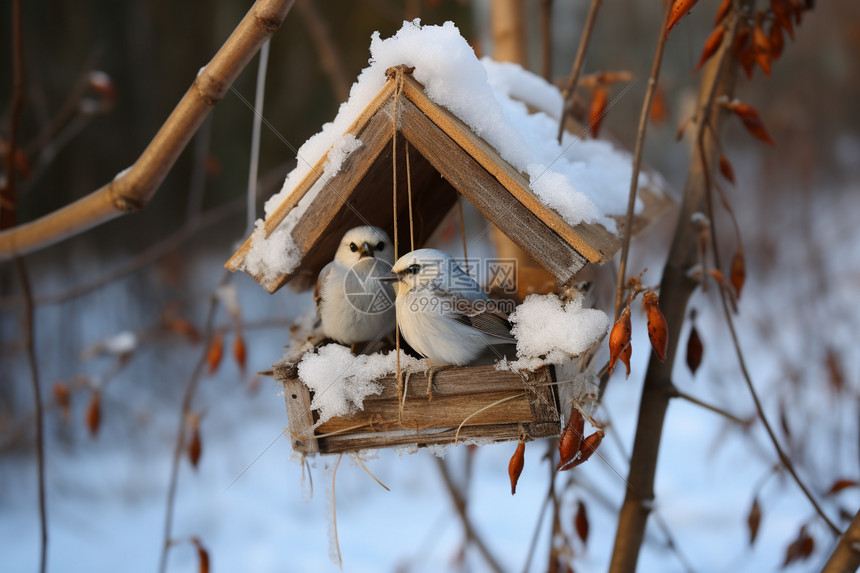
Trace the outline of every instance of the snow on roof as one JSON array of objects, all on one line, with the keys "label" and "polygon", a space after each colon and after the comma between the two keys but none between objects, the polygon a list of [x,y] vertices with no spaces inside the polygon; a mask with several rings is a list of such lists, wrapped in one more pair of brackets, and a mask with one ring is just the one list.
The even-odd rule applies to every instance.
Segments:
[{"label": "snow on roof", "polygon": [[[423,26],[418,19],[406,23],[393,37],[383,40],[376,31],[371,38],[369,66],[363,70],[351,88],[348,101],[342,103],[336,117],[302,145],[297,152],[298,165],[287,177],[281,191],[266,201],[265,214],[268,218],[307,175],[322,157],[329,152],[323,177],[268,238],[259,220],[243,269],[268,280],[292,271],[301,263],[301,255],[289,235],[295,224],[329,177],[338,172],[343,161],[362,142],[344,134],[385,85],[387,68],[399,65],[414,67],[413,77],[422,84],[428,98],[457,116],[516,169],[528,175],[531,189],[545,205],[557,211],[568,224],[597,223],[616,233],[616,223],[606,215],[624,213],[632,170],[630,155],[605,141],[585,140],[565,132],[560,145],[556,137],[562,97],[557,88],[515,64],[480,60],[452,22],[437,26]],[[648,174],[640,175],[640,186],[648,185]],[[527,103],[539,111],[530,114]],[[637,212],[643,206],[637,198]]]}]

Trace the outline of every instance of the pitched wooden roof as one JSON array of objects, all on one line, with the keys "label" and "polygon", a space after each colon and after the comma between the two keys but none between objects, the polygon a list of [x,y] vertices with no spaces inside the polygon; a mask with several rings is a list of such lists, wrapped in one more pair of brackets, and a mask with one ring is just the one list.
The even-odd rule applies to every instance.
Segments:
[{"label": "pitched wooden roof", "polygon": [[[275,291],[292,279],[296,279],[301,289],[310,286],[323,266],[331,261],[342,235],[354,226],[371,224],[385,229],[394,236],[392,145],[395,127],[393,116],[397,113],[398,239],[401,254],[409,250],[409,217],[407,199],[406,141],[408,140],[416,246],[422,246],[455,203],[457,191],[563,285],[571,281],[578,271],[589,262],[602,263],[610,259],[620,247],[620,239],[600,225],[582,223],[572,227],[555,211],[543,205],[529,189],[528,178],[510,165],[489,145],[451,112],[430,100],[419,84],[403,66],[389,70],[389,81],[346,132],[361,140],[362,145],[347,157],[339,172],[324,185],[292,230],[292,238],[303,255],[301,265],[292,273],[268,281],[259,276],[254,277],[269,292]],[[264,221],[267,237],[317,182],[323,172],[327,154],[314,167],[280,206]],[[250,237],[225,265],[230,271],[240,270],[250,246]]]}]

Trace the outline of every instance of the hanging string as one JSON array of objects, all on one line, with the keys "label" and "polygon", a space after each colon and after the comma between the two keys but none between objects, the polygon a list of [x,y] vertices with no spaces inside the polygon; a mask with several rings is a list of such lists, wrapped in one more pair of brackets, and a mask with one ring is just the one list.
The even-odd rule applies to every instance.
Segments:
[{"label": "hanging string", "polygon": [[464,263],[466,267],[466,273],[469,274],[469,269],[466,238],[465,231],[463,211],[461,200],[461,195],[457,192],[457,202],[458,208],[461,234],[464,258]]},{"label": "hanging string", "polygon": [[408,140],[405,141],[406,157],[407,189],[408,208],[410,231],[410,246],[412,251],[415,251],[414,234],[414,227],[412,205],[411,175],[410,166],[410,156],[409,152],[410,148]]},{"label": "hanging string", "polygon": [[[394,242],[394,260],[398,260],[398,218],[397,195],[397,142],[398,120],[398,103],[403,87],[403,71],[397,68],[396,75],[396,87],[393,104],[393,132],[392,141],[393,173],[393,210]],[[397,385],[400,420],[402,423],[403,403],[403,388],[400,359],[400,331],[397,322],[397,310],[395,305],[395,340],[396,362],[396,379]]]}]

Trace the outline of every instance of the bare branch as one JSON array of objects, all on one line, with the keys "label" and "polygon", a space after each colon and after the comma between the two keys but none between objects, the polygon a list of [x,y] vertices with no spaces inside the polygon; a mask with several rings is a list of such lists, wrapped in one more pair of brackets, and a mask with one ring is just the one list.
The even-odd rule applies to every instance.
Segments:
[{"label": "bare branch", "polygon": [[263,44],[280,26],[294,0],[257,0],[215,56],[199,73],[186,93],[145,150],[132,167],[93,193],[37,220],[0,233],[0,260],[39,249],[125,214],[143,208],[152,197],[199,126],[212,109],[222,98],[238,75]]},{"label": "bare branch", "polygon": [[568,103],[573,97],[585,58],[596,18],[597,12],[603,0],[592,0],[583,31],[578,49],[567,85],[563,92],[563,104],[560,116],[557,138],[560,144],[561,143],[564,126],[568,108]]},{"label": "bare branch", "polygon": [[672,2],[666,2],[656,50],[649,80],[641,112],[634,151],[632,172],[621,256],[619,266],[614,316],[616,321],[620,316],[626,278],[626,270],[632,232],[634,209],[638,188],[638,183],[645,138],[648,123],[660,73],[664,50],[669,34],[665,32],[671,12]]},{"label": "bare branch", "polygon": [[822,570],[822,573],[839,573],[852,571],[856,571],[860,565],[860,512],[858,512],[845,532],[840,539],[834,551]]},{"label": "bare branch", "polygon": [[716,406],[712,405],[681,391],[673,386],[670,390],[670,397],[680,398],[722,416],[731,421],[747,428],[750,424],[749,420],[744,420]]}]

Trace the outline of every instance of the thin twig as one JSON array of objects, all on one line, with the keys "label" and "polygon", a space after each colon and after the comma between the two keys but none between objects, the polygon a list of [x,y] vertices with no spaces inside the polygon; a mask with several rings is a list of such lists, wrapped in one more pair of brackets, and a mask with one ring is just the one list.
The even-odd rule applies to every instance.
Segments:
[{"label": "thin twig", "polygon": [[212,60],[198,73],[189,89],[133,166],[96,191],[35,221],[0,232],[0,260],[10,259],[14,254],[24,254],[57,242],[127,213],[135,211],[145,206],[155,193],[194,133],[216,103],[221,100],[240,72],[264,43],[282,23],[294,0],[257,0]]},{"label": "thin twig", "polygon": [[745,427],[749,427],[750,423],[716,406],[709,404],[682,391],[673,386],[670,390],[670,396],[683,399],[691,403],[699,406],[724,417],[733,422]]},{"label": "thin twig", "polygon": [[337,564],[342,571],[342,557],[339,545],[337,526],[336,506],[335,483],[336,476],[338,468],[344,454],[340,454],[338,458],[332,473],[332,516],[333,522],[334,542],[337,555]]},{"label": "thin twig", "polygon": [[552,35],[551,22],[552,8],[553,0],[541,0],[541,36],[542,58],[542,76],[547,82],[552,82]]},{"label": "thin twig", "polygon": [[[160,560],[159,571],[163,573],[166,571],[168,550],[170,546],[172,525],[179,466],[186,441],[187,415],[191,410],[191,404],[205,365],[210,344],[214,334],[214,318],[219,305],[219,298],[213,294],[210,300],[204,332],[204,342],[200,357],[193,372],[183,398],[175,448],[172,463],[167,499],[163,541]],[[227,272],[219,283],[219,287],[228,283],[232,273]]]},{"label": "thin twig", "polygon": [[573,99],[590,40],[596,18],[597,12],[603,0],[592,0],[583,31],[578,49],[567,85],[563,93],[563,103],[559,123],[557,138],[558,142],[561,143],[564,130],[564,126],[567,115],[569,102]]},{"label": "thin twig", "polygon": [[474,543],[490,568],[497,573],[503,573],[503,570],[496,558],[492,555],[486,545],[473,526],[466,512],[466,505],[463,496],[454,483],[446,464],[443,459],[433,456],[436,462],[444,483],[462,523],[466,534],[467,540]]},{"label": "thin twig", "polygon": [[25,310],[25,336],[28,358],[31,371],[35,406],[36,439],[37,459],[38,489],[40,524],[40,571],[44,573],[46,569],[47,539],[47,521],[45,495],[44,460],[43,409],[35,347],[34,318],[34,310],[29,279],[25,263],[21,257],[15,257],[26,301]]},{"label": "thin twig", "polygon": [[619,264],[614,315],[616,322],[620,316],[626,280],[626,270],[633,227],[633,220],[634,210],[638,189],[638,182],[647,127],[660,73],[664,50],[668,37],[666,30],[673,3],[666,1],[664,13],[645,97],[641,111],[633,157],[633,165],[623,237],[621,256]]},{"label": "thin twig", "polygon": [[725,294],[720,297],[726,320],[728,325],[744,379],[752,397],[758,414],[781,461],[818,514],[834,534],[838,536],[842,534],[838,527],[830,520],[796,472],[793,464],[780,445],[771,425],[766,416],[748,370],[735,327],[730,307]]}]

